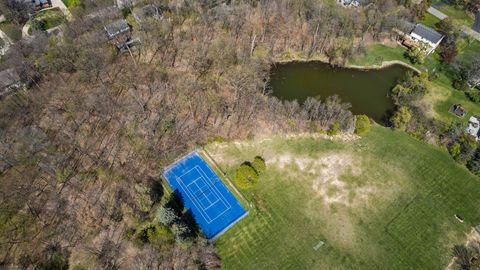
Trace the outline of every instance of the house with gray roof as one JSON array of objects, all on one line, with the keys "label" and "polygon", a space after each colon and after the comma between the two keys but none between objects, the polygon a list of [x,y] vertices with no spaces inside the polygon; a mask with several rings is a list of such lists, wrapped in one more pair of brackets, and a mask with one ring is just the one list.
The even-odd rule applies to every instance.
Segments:
[{"label": "house with gray roof", "polygon": [[480,9],[475,15],[475,21],[473,26],[472,27],[473,30],[479,33],[480,33]]},{"label": "house with gray roof", "polygon": [[130,26],[127,22],[126,20],[122,19],[115,21],[103,27],[107,35],[109,40],[119,49],[120,49],[124,48],[126,43],[131,39],[131,30]]},{"label": "house with gray roof", "polygon": [[439,33],[433,29],[426,26],[422,24],[416,24],[412,31],[410,32],[409,37],[415,42],[421,45],[425,48],[427,55],[434,51],[436,49],[443,39],[443,35]]}]

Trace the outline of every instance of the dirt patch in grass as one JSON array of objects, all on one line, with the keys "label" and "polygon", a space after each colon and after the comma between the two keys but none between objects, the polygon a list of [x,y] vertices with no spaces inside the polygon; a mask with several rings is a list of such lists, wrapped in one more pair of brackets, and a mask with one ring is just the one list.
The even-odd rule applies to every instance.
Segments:
[{"label": "dirt patch in grass", "polygon": [[326,206],[330,206],[333,204],[339,204],[351,207],[366,201],[375,190],[375,188],[367,183],[353,184],[347,179],[360,177],[362,173],[361,165],[357,158],[350,154],[340,153],[329,153],[315,158],[284,153],[274,157],[266,162],[268,166],[275,166],[289,174],[298,174],[294,179],[299,179],[306,178],[311,181],[310,185],[315,195],[316,200],[321,199]]}]

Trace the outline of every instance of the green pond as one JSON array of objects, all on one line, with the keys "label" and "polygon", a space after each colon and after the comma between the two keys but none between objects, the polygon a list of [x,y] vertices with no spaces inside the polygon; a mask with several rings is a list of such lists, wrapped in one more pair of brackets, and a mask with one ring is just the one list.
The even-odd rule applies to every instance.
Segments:
[{"label": "green pond", "polygon": [[272,67],[271,71],[269,84],[272,95],[284,100],[296,100],[301,103],[308,97],[319,97],[322,99],[332,95],[338,95],[343,102],[347,102],[351,104],[351,110],[353,114],[366,114],[378,123],[385,123],[391,113],[394,109],[394,104],[392,100],[389,96],[389,92],[404,75],[410,69],[401,65],[394,65],[380,69],[359,69],[335,67],[323,62],[311,61],[313,62],[292,62],[277,64]]}]

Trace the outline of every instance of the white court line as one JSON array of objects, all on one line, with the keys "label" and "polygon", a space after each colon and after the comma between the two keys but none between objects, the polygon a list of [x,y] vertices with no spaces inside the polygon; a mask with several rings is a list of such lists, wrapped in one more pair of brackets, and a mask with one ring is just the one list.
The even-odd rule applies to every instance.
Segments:
[{"label": "white court line", "polygon": [[218,199],[215,201],[207,207],[203,209],[206,210],[208,209],[217,203],[217,202],[221,200],[219,199]]},{"label": "white court line", "polygon": [[[226,208],[224,211],[218,214],[217,215],[212,221],[214,221],[219,217],[225,213],[227,211],[232,208],[231,206],[220,191],[218,189],[215,184],[210,181],[211,182],[211,186],[213,186],[214,190],[216,196],[220,198],[220,200]],[[209,178],[208,178],[202,168],[196,168],[199,173],[201,174],[204,179],[211,179]],[[216,178],[217,177],[218,177],[211,169],[207,166]],[[220,196],[218,196],[219,193]],[[206,213],[207,215],[209,214],[207,213]],[[222,199],[223,197],[223,201]]]},{"label": "white court line", "polygon": [[191,195],[191,193],[186,187],[181,178],[177,177],[178,180],[177,181],[186,194],[197,208],[198,208],[200,213],[204,219],[209,224],[212,222],[208,220],[211,220],[207,213],[203,211],[203,209],[200,204],[196,199],[195,197]]},{"label": "white court line", "polygon": [[[207,166],[208,170],[213,174],[215,178],[211,178],[207,177],[205,171],[198,165],[196,165],[179,177],[177,177],[180,181],[177,180],[182,188],[186,193],[187,195],[197,207],[204,218],[207,222],[209,224],[213,222],[230,209],[233,208],[228,201],[218,189],[215,184],[214,180],[219,177],[216,174],[212,169]],[[197,182],[201,178],[204,182],[204,184],[212,186],[213,193],[218,199],[209,206],[207,208],[203,208],[203,207],[199,200],[192,193],[188,187],[192,184]],[[216,204],[220,201],[224,207],[226,207],[224,211],[216,215],[215,218],[210,217],[210,215],[204,210],[208,209],[214,205],[218,205]],[[186,187],[184,183],[182,177],[189,173],[195,169],[199,173],[200,177],[199,177],[193,181]],[[208,201],[210,201],[208,197]]]},{"label": "white court line", "polygon": [[[229,204],[227,199],[223,196],[222,191],[221,193],[213,182],[212,185],[215,189],[220,195],[223,199],[222,201],[226,202],[226,206],[227,204],[229,209],[231,208],[231,205]],[[197,169],[200,173],[205,179],[209,179],[206,175],[204,171],[200,168],[200,170]],[[218,177],[213,170],[211,170],[207,165],[207,167],[210,171],[215,177]],[[227,192],[229,192],[228,190],[227,188]],[[219,181],[221,181],[220,179]]]},{"label": "white court line", "polygon": [[[223,212],[219,213],[213,218],[204,210],[211,207],[212,205],[205,209],[199,200],[191,191],[188,187],[195,182],[195,183],[201,178],[208,185],[206,179],[209,179],[201,168],[197,164],[193,168],[183,174],[177,178],[182,181],[178,181],[181,186],[186,192],[188,196],[197,207],[200,211],[202,215],[207,222],[209,224],[217,219],[227,211],[232,208],[231,207],[218,189],[215,185],[213,185],[214,189],[212,189],[215,196],[220,199],[214,203],[216,204],[220,200],[226,209]],[[183,182],[182,177],[191,172],[195,168],[200,177],[197,178],[187,186]],[[197,186],[198,188],[198,183]]]},{"label": "white court line", "polygon": [[[200,198],[206,198],[209,204],[207,205],[211,206],[212,203],[208,197],[206,192],[212,189],[210,188],[209,188],[205,182],[205,181],[201,175],[199,174],[201,176],[194,180],[188,185],[186,186],[194,196],[195,197],[201,197],[196,195],[199,194],[204,195]],[[193,185],[194,183],[197,188],[197,190],[193,192],[192,191],[190,187],[192,185]],[[199,181],[197,180],[202,179],[203,184],[201,187],[198,183]],[[202,189],[206,186],[207,186],[207,190],[206,188],[205,193]],[[217,198],[219,197],[214,194]],[[219,199],[215,200],[218,201],[218,200]]]}]

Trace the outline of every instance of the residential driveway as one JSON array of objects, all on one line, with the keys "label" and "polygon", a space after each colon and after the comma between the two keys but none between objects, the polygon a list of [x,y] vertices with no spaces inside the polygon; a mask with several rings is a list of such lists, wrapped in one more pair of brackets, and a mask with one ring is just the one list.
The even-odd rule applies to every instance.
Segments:
[{"label": "residential driveway", "polygon": [[468,27],[464,25],[462,25],[461,28],[462,32],[472,37],[478,41],[480,41],[480,33],[479,33]]},{"label": "residential driveway", "polygon": [[436,9],[436,8],[432,6],[428,8],[427,11],[429,13],[441,20],[442,20],[448,17],[448,16]]},{"label": "residential driveway", "polygon": [[1,48],[0,49],[0,55],[5,55],[5,54],[13,43],[10,39],[4,32],[0,30],[0,39],[2,39],[4,41],[5,45]]},{"label": "residential driveway", "polygon": [[29,28],[29,24],[28,23],[24,25],[22,29],[22,38],[28,38],[32,36],[28,33]]},{"label": "residential driveway", "polygon": [[51,0],[52,6],[53,7],[57,7],[61,9],[64,14],[69,20],[70,18],[71,20],[72,16],[70,12],[63,2],[62,0]]}]

